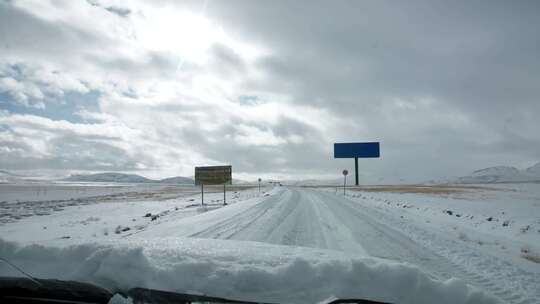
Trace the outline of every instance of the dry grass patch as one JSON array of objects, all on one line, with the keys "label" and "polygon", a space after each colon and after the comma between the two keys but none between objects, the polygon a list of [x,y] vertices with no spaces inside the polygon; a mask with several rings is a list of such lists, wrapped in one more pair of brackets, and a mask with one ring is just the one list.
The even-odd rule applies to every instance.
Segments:
[{"label": "dry grass patch", "polygon": [[486,187],[474,186],[461,186],[439,185],[401,185],[397,186],[370,186],[348,187],[348,189],[356,191],[377,192],[405,193],[426,194],[449,195],[449,194],[464,193],[479,190],[498,190],[498,189]]},{"label": "dry grass patch", "polygon": [[[240,191],[254,188],[257,186],[249,185],[226,185],[226,190],[227,192],[232,191]],[[223,185],[205,185],[204,188],[205,194],[208,190],[208,192],[223,192]],[[200,186],[196,186],[197,191],[201,192],[200,191]]]},{"label": "dry grass patch", "polygon": [[524,245],[521,249],[521,257],[532,262],[540,264],[540,255],[537,254],[531,250],[530,246],[526,245]]},{"label": "dry grass patch", "polygon": [[532,262],[540,264],[540,256],[536,255],[526,254],[522,254],[522,256],[523,258]]}]

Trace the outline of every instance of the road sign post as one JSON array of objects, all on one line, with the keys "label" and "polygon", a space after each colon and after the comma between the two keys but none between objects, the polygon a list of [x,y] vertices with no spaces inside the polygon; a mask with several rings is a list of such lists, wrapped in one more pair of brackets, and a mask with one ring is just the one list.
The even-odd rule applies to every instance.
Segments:
[{"label": "road sign post", "polygon": [[348,170],[343,170],[342,173],[344,177],[343,193],[344,197],[346,194],[345,190],[346,188],[346,178],[348,174]]},{"label": "road sign post", "polygon": [[359,186],[358,165],[358,157],[355,157],[355,185],[358,186]]},{"label": "road sign post", "polygon": [[223,185],[224,197],[224,205],[226,205],[226,184],[232,184],[232,166],[213,166],[195,167],[195,185],[201,185],[201,205],[204,205],[204,185]]},{"label": "road sign post", "polygon": [[224,205],[227,205],[226,200],[226,184],[223,184],[223,191],[224,195],[223,198],[224,196],[223,202],[224,200]]},{"label": "road sign post", "polygon": [[355,185],[358,186],[359,185],[358,164],[358,158],[380,158],[380,146],[379,142],[366,142],[362,143],[334,143],[334,158],[355,158]]}]

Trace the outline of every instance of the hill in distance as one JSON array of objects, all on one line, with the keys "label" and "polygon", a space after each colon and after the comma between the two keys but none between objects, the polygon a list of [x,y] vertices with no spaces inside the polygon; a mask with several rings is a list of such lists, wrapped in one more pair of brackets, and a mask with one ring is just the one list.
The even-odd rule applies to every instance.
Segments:
[{"label": "hill in distance", "polygon": [[187,177],[177,176],[175,177],[165,178],[158,181],[159,183],[174,184],[194,184],[194,180]]},{"label": "hill in distance", "polygon": [[525,170],[525,172],[527,175],[540,177],[540,162],[536,164],[535,165],[530,167]]},{"label": "hill in distance", "polygon": [[19,182],[20,180],[20,176],[16,174],[4,170],[0,170],[0,183],[12,183]]},{"label": "hill in distance", "polygon": [[189,178],[180,176],[167,178],[159,180],[148,179],[148,178],[135,174],[126,174],[122,173],[106,172],[108,173],[86,174],[80,174],[72,175],[62,180],[64,181],[83,182],[104,182],[127,183],[153,183],[176,184],[193,184],[194,180]]},{"label": "hill in distance", "polygon": [[469,175],[461,177],[456,180],[457,183],[500,183],[523,182],[540,182],[540,162],[524,170],[520,170],[514,167],[508,166],[496,166],[474,171]]}]

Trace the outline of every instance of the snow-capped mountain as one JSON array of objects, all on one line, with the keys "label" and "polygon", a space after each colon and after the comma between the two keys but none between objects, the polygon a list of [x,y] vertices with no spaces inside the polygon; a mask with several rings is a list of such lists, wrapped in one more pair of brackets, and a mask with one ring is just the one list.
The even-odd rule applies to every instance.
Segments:
[{"label": "snow-capped mountain", "polygon": [[525,173],[530,176],[539,177],[540,177],[540,162],[536,164],[535,165],[530,167],[525,170]]},{"label": "snow-capped mountain", "polygon": [[21,181],[21,176],[18,175],[7,171],[1,170],[0,171],[0,183],[13,183]]},{"label": "snow-capped mountain", "polygon": [[194,184],[194,180],[187,177],[177,176],[175,177],[165,178],[158,181],[156,181],[160,183],[173,184]]},{"label": "snow-capped mountain", "polygon": [[131,174],[115,173],[109,172],[111,173],[84,174],[80,174],[72,175],[64,179],[66,181],[96,182],[109,182],[130,183],[143,183],[152,182],[152,180],[146,178],[135,174]]},{"label": "snow-capped mountain", "polygon": [[192,179],[180,176],[167,178],[159,180],[154,180],[135,174],[129,174],[109,172],[108,173],[86,174],[80,174],[72,175],[62,180],[66,181],[89,182],[103,182],[126,183],[156,183],[179,184],[192,184],[194,183]]},{"label": "snow-capped mountain", "polygon": [[457,183],[496,183],[519,182],[540,182],[540,163],[537,164],[524,170],[520,170],[514,167],[508,166],[496,166],[474,171],[470,175],[461,177],[457,179]]}]

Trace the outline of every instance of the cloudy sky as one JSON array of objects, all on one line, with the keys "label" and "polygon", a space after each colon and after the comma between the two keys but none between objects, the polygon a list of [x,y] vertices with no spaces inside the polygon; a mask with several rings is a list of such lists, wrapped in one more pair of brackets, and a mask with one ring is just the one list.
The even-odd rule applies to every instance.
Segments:
[{"label": "cloudy sky", "polygon": [[424,179],[468,174],[471,170],[494,165],[526,167],[540,161],[540,3],[536,1],[158,1],[52,0],[21,1],[0,0],[0,170],[63,173],[113,171],[141,173],[150,177],[193,175],[193,165],[231,164],[238,178],[337,178],[343,168],[352,168],[353,160],[333,160],[333,142],[380,141],[382,158],[359,160],[364,179],[382,178]]}]

